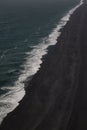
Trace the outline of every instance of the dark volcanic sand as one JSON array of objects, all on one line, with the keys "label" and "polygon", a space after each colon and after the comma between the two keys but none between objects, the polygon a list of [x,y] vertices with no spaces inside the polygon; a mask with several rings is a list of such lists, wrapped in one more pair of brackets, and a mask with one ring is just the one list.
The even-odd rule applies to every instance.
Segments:
[{"label": "dark volcanic sand", "polygon": [[8,115],[3,122],[0,128],[0,130],[87,130],[87,6],[86,1],[81,7],[77,9],[73,15],[72,15],[70,20],[67,24],[62,31],[62,34],[58,40],[58,43],[54,46],[49,48],[49,53],[43,58],[43,62],[40,69],[30,82],[27,87],[26,90],[26,95],[20,103],[20,104],[12,113],[8,114]]}]

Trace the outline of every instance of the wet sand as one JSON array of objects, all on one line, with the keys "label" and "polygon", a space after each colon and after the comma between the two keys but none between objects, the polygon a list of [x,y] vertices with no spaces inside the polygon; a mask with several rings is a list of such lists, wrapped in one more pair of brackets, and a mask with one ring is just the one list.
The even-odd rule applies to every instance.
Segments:
[{"label": "wet sand", "polygon": [[86,0],[85,0],[83,5],[76,10],[64,28],[61,30],[62,32],[61,36],[58,38],[57,43],[55,46],[51,46],[48,50],[49,50],[47,55],[42,58],[43,62],[40,69],[37,73],[27,85],[26,90],[26,94],[22,101],[21,101],[19,106],[5,118],[1,126],[0,125],[0,130],[87,130],[87,5]]}]

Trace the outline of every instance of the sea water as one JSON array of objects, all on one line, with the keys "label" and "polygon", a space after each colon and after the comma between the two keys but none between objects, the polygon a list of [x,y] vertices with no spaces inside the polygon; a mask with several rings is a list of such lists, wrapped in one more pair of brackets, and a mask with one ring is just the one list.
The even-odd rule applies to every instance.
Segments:
[{"label": "sea water", "polygon": [[51,45],[55,45],[56,43],[57,37],[61,35],[59,30],[66,24],[69,19],[70,15],[82,4],[82,1],[78,0],[44,0],[44,2],[40,0],[32,0],[24,2],[23,0],[18,2],[11,2],[10,0],[7,2],[4,0],[4,2],[1,2],[0,7],[0,122],[2,122],[3,118],[10,112],[14,110],[18,105],[20,103],[18,103],[23,97],[25,95],[24,84],[28,77],[28,81],[35,74],[40,67],[41,62],[42,64],[41,57],[47,53],[47,47]]}]

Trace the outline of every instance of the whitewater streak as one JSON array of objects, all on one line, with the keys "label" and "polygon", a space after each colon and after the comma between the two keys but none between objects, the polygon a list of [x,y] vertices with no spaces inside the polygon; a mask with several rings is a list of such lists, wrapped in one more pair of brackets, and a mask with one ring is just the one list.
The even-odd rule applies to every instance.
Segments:
[{"label": "whitewater streak", "polygon": [[9,113],[15,109],[19,104],[19,101],[23,98],[25,94],[24,85],[24,80],[25,82],[28,77],[28,79],[32,76],[39,70],[40,66],[40,65],[42,62],[41,58],[42,58],[43,55],[47,54],[47,48],[51,45],[55,45],[57,43],[57,39],[60,35],[61,34],[60,29],[64,27],[66,25],[67,21],[69,21],[71,14],[73,14],[74,11],[83,4],[83,0],[81,0],[79,4],[70,10],[60,21],[56,27],[49,36],[43,39],[41,43],[40,43],[36,46],[34,46],[32,51],[31,52],[27,52],[27,56],[26,61],[24,64],[24,69],[21,73],[21,74],[18,79],[14,84],[14,86],[4,87],[0,89],[10,90],[9,91],[7,94],[0,96],[0,124],[7,115]]}]

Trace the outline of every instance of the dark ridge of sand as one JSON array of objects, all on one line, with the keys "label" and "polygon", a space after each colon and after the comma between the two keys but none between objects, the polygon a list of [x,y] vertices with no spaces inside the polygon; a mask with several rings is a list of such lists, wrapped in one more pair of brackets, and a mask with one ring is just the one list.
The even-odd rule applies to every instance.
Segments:
[{"label": "dark ridge of sand", "polygon": [[22,101],[21,101],[19,106],[5,118],[1,126],[0,125],[0,130],[87,130],[87,7],[86,0],[83,5],[75,11],[70,20],[67,24],[62,31],[62,35],[58,39],[58,43],[54,46],[49,48],[49,51],[47,55],[43,58],[43,62],[40,69],[37,73],[29,83],[26,89],[26,94]]}]

